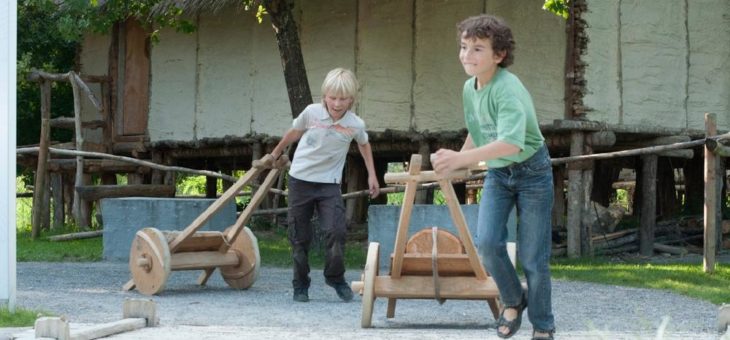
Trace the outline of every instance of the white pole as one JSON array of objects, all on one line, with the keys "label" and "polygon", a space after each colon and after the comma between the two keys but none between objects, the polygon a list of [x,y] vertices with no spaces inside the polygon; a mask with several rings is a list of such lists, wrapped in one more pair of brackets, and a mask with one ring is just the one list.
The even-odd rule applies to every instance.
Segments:
[{"label": "white pole", "polygon": [[10,312],[15,312],[16,278],[16,185],[16,153],[16,59],[17,1],[0,1],[0,164],[6,164],[0,167],[0,305],[7,305]]}]

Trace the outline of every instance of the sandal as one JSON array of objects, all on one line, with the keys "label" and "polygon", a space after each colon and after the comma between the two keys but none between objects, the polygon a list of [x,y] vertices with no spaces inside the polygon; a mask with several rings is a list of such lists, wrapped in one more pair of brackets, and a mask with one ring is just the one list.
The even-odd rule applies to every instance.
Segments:
[{"label": "sandal", "polygon": [[[532,340],[554,340],[554,336],[553,335],[555,331],[555,330],[546,331],[540,330],[533,330],[533,333]],[[534,335],[538,332],[541,333],[547,333],[547,335],[545,336],[538,336]]]},{"label": "sandal", "polygon": [[[522,301],[519,305],[515,306],[505,306],[501,313],[497,322],[497,333],[498,337],[506,339],[512,337],[519,329],[521,325],[522,318],[522,314],[524,310],[527,306],[527,299],[523,294]],[[517,310],[517,315],[515,319],[507,321],[504,317],[504,312],[508,309],[513,309]],[[505,334],[501,332],[499,328],[505,326],[510,331]]]}]

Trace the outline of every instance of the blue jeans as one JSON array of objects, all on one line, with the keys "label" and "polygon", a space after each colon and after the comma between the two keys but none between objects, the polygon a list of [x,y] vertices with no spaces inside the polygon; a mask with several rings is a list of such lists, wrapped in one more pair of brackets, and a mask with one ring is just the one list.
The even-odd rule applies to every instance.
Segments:
[{"label": "blue jeans", "polygon": [[506,242],[508,234],[507,223],[511,211],[516,204],[518,221],[517,228],[517,244],[518,256],[527,280],[528,317],[534,329],[545,331],[554,330],[554,319],[551,302],[551,282],[549,265],[551,246],[551,213],[553,202],[553,192],[552,169],[547,149],[544,145],[533,156],[521,163],[517,163],[506,167],[489,169],[485,178],[480,205],[476,243],[485,268],[494,279],[500,292],[501,301],[506,306],[518,306],[522,300],[523,292],[519,278],[509,259],[506,248]]}]

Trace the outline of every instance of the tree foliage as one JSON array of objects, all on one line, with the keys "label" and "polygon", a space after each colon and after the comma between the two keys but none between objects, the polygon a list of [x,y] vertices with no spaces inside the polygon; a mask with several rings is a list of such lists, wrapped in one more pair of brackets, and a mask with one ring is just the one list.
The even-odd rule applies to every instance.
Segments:
[{"label": "tree foliage", "polygon": [[570,11],[570,3],[569,5],[570,0],[545,0],[544,2],[543,9],[553,13],[566,19],[568,18]]},{"label": "tree foliage", "polygon": [[[38,144],[40,132],[40,90],[37,83],[28,81],[27,77],[33,68],[56,73],[68,72],[73,69],[74,65],[77,43],[63,38],[58,30],[56,6],[52,0],[26,0],[18,3],[17,21],[18,26],[17,51],[17,145]],[[52,88],[51,111],[52,117],[65,116],[73,113],[73,104],[71,88],[67,83],[55,83]],[[71,132],[57,129],[52,131],[51,139],[57,141],[70,141]]]}]

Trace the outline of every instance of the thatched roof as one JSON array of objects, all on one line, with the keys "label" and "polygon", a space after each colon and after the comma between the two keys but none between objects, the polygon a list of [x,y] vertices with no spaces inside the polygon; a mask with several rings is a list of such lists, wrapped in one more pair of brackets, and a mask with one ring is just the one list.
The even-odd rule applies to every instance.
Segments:
[{"label": "thatched roof", "polygon": [[234,0],[161,0],[159,4],[154,7],[151,14],[153,15],[160,14],[172,6],[182,9],[185,14],[192,15],[203,13],[205,12],[210,13],[215,13],[224,9],[230,9],[232,8],[240,10],[246,9],[246,3],[256,2],[258,1]]}]

